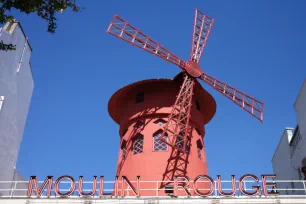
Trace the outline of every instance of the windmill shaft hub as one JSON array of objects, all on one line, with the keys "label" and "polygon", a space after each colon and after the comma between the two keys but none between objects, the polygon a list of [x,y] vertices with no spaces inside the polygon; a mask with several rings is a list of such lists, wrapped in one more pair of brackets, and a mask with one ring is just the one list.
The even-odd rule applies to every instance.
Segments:
[{"label": "windmill shaft hub", "polygon": [[187,73],[193,77],[197,78],[200,77],[202,72],[200,67],[196,62],[192,61],[188,61],[187,63],[186,61],[185,67],[185,71],[186,69]]}]

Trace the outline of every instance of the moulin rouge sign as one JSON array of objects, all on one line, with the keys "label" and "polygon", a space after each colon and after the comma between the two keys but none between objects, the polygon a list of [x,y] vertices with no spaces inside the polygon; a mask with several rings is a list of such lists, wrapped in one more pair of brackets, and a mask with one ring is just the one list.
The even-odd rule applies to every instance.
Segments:
[{"label": "moulin rouge sign", "polygon": [[[73,177],[69,176],[61,176],[53,183],[53,176],[47,176],[40,188],[36,176],[31,176],[28,187],[27,196],[30,197],[34,196],[41,197],[44,191],[46,192],[45,197],[49,198],[52,190],[57,197],[66,198],[77,192],[80,197],[102,197],[104,194],[104,177],[100,175],[99,182],[97,176],[93,177],[92,187],[90,192],[83,192],[83,176],[79,176],[78,187],[76,190],[76,183]],[[220,196],[233,197],[237,193],[237,189],[235,175],[231,176],[232,192],[223,192],[221,182],[222,184],[221,176],[217,174],[217,184],[215,189],[214,180],[207,175],[198,175],[192,182],[186,177],[176,177],[173,182],[173,195],[178,197],[178,191],[183,190],[185,196],[191,196],[190,189],[194,191],[197,196],[208,197],[212,195],[214,191],[217,190]],[[268,187],[272,188],[276,187],[274,182],[268,182],[267,179],[272,179],[277,176],[274,174],[265,174],[261,175],[261,185],[260,187],[258,177],[252,174],[245,174],[239,179],[238,188],[241,194],[248,196],[278,196],[279,194],[273,191],[268,192]],[[140,179],[139,175],[136,179],[136,185],[133,185],[131,181],[123,175],[122,178],[116,177],[114,184],[114,189],[113,196],[125,196],[125,190],[129,187],[128,189],[133,192],[134,196],[141,196]],[[252,190],[246,190],[243,184],[246,179],[250,179],[259,184],[252,186]],[[59,189],[59,185],[65,180],[69,180],[70,186],[69,191],[64,192]],[[199,190],[198,185],[200,181],[204,182],[208,182],[210,187],[209,191],[204,192]],[[99,183],[99,187],[97,189],[97,183]]]}]

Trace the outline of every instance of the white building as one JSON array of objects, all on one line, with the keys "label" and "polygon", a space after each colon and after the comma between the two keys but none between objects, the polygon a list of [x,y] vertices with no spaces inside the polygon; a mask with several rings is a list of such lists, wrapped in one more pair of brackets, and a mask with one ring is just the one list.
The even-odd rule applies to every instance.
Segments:
[{"label": "white building", "polygon": [[[4,27],[0,28],[0,39],[3,43],[16,45],[16,50],[10,51],[4,51],[0,50],[0,181],[11,181],[15,179],[20,180],[20,177],[15,168],[24,129],[34,86],[30,62],[31,54],[32,50],[25,34],[21,26],[18,22],[5,23]],[[8,184],[0,183],[0,188],[10,188],[12,184]],[[0,192],[0,196],[7,193],[10,192]]]},{"label": "white building", "polygon": [[294,107],[296,114],[297,121],[297,125],[295,129],[291,128],[286,128],[284,131],[277,148],[272,159],[272,164],[274,172],[277,176],[277,180],[292,180],[287,182],[277,182],[277,189],[282,189],[284,190],[279,190],[280,194],[306,195],[305,190],[297,190],[300,189],[305,189],[305,182],[300,181],[306,179],[306,118],[306,80],[305,80],[301,89],[295,102]]}]

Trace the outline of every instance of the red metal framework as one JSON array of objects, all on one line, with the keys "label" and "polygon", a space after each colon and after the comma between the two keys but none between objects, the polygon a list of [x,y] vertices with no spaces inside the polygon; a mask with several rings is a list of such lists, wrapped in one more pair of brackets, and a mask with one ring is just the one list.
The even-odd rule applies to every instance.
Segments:
[{"label": "red metal framework", "polygon": [[199,11],[200,10],[195,9],[194,24],[193,36],[192,41],[191,51],[190,60],[199,63],[200,59],[201,56],[204,49],[214,21],[215,20],[206,15]]},{"label": "red metal framework", "polygon": [[257,99],[253,98],[242,92],[222,82],[217,79],[210,76],[203,72],[200,78],[209,85],[216,90],[231,100],[236,104],[256,118],[261,121],[263,121],[263,115],[264,103],[257,100]]},{"label": "red metal framework", "polygon": [[[187,168],[189,160],[189,153],[187,150],[185,153],[175,148],[172,148],[171,154],[168,160],[167,164],[166,169],[163,175],[162,181],[170,181],[174,180],[175,177],[180,176],[186,176]],[[160,188],[164,188],[167,185],[174,185],[170,182],[161,182],[160,184]],[[188,133],[189,136],[191,133],[191,128],[189,128]],[[190,140],[187,140],[187,142],[190,142]]]},{"label": "red metal framework", "polygon": [[[107,30],[107,32],[148,52],[160,57],[165,60],[174,64],[181,68],[186,75],[170,115],[164,129],[163,134],[159,139],[179,151],[185,152],[187,137],[187,130],[189,127],[189,122],[194,82],[195,78],[198,78],[205,82],[253,116],[262,122],[263,120],[263,112],[264,104],[254,98],[249,96],[242,92],[202,72],[199,63],[202,53],[204,49],[214,21],[215,20],[196,9],[194,19],[194,26],[191,50],[190,60],[185,62],[174,54],[130,24],[117,15],[114,16]],[[168,134],[168,140],[163,140],[166,131]]]},{"label": "red metal framework", "polygon": [[176,56],[171,52],[158,43],[153,40],[148,36],[143,33],[138,29],[131,25],[126,21],[121,18],[117,15],[115,15],[112,20],[107,30],[107,32],[123,40],[148,52],[160,57],[165,60],[170,62],[182,68],[184,67],[184,61],[180,58]]},{"label": "red metal framework", "polygon": [[[160,138],[160,140],[174,148],[175,148],[185,153],[186,147],[186,142],[188,139],[187,134],[188,136],[188,130],[190,117],[190,113],[192,104],[192,100],[194,84],[194,79],[186,75],[178,96],[171,112],[169,116],[162,135]],[[168,133],[168,140],[163,140],[165,133]]]}]

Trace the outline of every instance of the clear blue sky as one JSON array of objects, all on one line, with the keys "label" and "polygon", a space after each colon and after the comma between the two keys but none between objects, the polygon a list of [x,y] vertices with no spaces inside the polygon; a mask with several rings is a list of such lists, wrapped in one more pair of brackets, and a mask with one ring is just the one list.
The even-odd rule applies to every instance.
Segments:
[{"label": "clear blue sky", "polygon": [[82,13],[65,12],[58,16],[58,26],[56,34],[52,35],[46,32],[47,24],[34,15],[29,16],[18,14],[17,19],[21,22],[33,48],[31,61],[35,83],[35,87],[17,165],[17,169],[28,179],[30,175],[36,175],[42,180],[48,175],[58,176],[68,174],[76,178],[82,174],[87,181],[93,175],[103,175],[109,180],[114,179],[119,145],[118,126],[109,116],[107,109],[108,101],[112,94],[120,88],[136,81],[153,78],[172,78],[180,71],[177,67],[159,58],[119,40],[105,32],[115,12],[185,60],[188,60],[191,43],[194,7],[213,17],[216,21],[200,62],[203,71],[264,102],[265,108],[263,124],[254,118],[204,83],[201,84],[214,96],[217,103],[217,114],[206,127],[205,143],[209,173],[214,179],[217,173],[228,178],[232,174],[239,176],[246,173],[253,173],[259,176],[263,173],[272,173],[271,160],[282,133],[285,127],[295,127],[296,123],[293,105],[306,74],[306,25],[306,2],[301,0],[291,1],[270,0],[238,1],[208,1],[204,0],[174,1],[157,0],[153,2],[145,1],[92,1],[78,0],[78,4],[86,8]]}]

